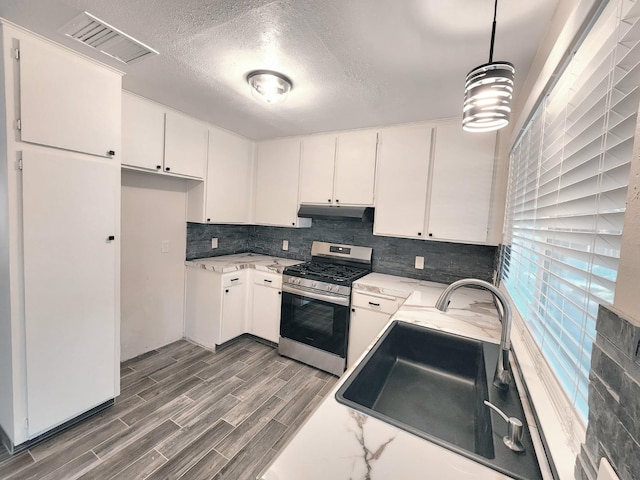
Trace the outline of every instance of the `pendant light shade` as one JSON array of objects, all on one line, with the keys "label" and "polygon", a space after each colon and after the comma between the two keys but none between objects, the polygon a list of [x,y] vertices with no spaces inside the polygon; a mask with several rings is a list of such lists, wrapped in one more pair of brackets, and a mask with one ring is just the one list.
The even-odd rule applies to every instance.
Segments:
[{"label": "pendant light shade", "polygon": [[251,88],[252,95],[256,98],[271,104],[279,103],[285,100],[292,87],[292,82],[286,76],[274,71],[262,70],[251,71],[247,76],[247,81]]},{"label": "pendant light shade", "polygon": [[495,0],[494,15],[492,28],[489,58],[489,62],[472,69],[467,75],[465,85],[462,126],[465,131],[474,132],[485,132],[499,129],[507,126],[510,120],[511,104],[513,93],[515,69],[512,63],[501,61],[493,62],[493,54],[496,26],[497,0]]},{"label": "pendant light shade", "polygon": [[492,62],[475,68],[466,76],[463,113],[463,129],[470,132],[483,132],[500,129],[506,126],[510,122],[511,104],[513,91],[515,70],[514,66],[508,62]]}]

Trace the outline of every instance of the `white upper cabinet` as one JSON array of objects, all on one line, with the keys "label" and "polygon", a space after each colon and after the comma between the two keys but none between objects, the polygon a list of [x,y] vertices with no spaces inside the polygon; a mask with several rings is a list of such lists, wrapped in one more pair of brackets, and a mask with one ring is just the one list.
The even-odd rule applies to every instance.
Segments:
[{"label": "white upper cabinet", "polygon": [[464,132],[459,123],[436,127],[434,158],[431,187],[430,208],[428,218],[428,234],[430,238],[445,240],[483,243],[487,241],[489,217],[490,212],[494,170],[496,136],[496,132],[478,133]]},{"label": "white upper cabinet", "polygon": [[432,127],[425,125],[387,128],[380,132],[376,194],[376,204],[374,226],[374,234],[415,238],[423,238],[427,200],[431,146]]},{"label": "white upper cabinet", "polygon": [[208,147],[208,126],[190,117],[168,109],[164,106],[127,92],[122,92],[123,165],[139,169],[148,170],[203,180],[206,172]]},{"label": "white upper cabinet", "polygon": [[335,177],[334,184],[334,198],[336,204],[357,205],[365,205],[374,206],[374,190],[376,159],[377,131],[356,131],[339,134],[337,139]]},{"label": "white upper cabinet", "polygon": [[307,226],[302,224],[306,219],[298,219],[297,215],[298,205],[298,193],[300,162],[300,139],[280,139],[261,142],[257,145],[255,205],[255,224],[282,226]]},{"label": "white upper cabinet", "polygon": [[377,132],[368,130],[333,134],[326,134],[307,137],[302,140],[302,161],[300,185],[300,203],[310,204],[349,205],[373,205],[376,157]]},{"label": "white upper cabinet", "polygon": [[318,135],[307,137],[302,140],[302,155],[300,185],[300,203],[317,204],[333,204],[333,190],[335,166],[336,136],[332,134],[328,135]]},{"label": "white upper cabinet", "polygon": [[188,198],[187,221],[201,223],[248,223],[250,211],[252,168],[253,143],[249,140],[220,129],[210,128],[209,133],[209,143],[208,164],[206,182],[195,185],[188,192]]},{"label": "white upper cabinet", "polygon": [[204,178],[207,160],[208,138],[208,127],[204,124],[184,115],[168,110],[165,115],[165,142],[164,171],[196,178]]},{"label": "white upper cabinet", "polygon": [[121,86],[121,75],[53,45],[21,37],[19,41],[20,123],[20,140],[26,142],[107,157],[120,148]]},{"label": "white upper cabinet", "polygon": [[162,106],[126,92],[122,92],[122,164],[150,170],[162,170],[164,151],[164,110]]}]

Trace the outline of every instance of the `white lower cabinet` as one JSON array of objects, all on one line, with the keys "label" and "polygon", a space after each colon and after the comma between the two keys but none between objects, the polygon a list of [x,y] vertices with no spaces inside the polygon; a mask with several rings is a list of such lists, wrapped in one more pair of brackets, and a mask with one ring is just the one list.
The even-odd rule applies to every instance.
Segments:
[{"label": "white lower cabinet", "polygon": [[281,289],[282,277],[280,274],[270,273],[255,271],[254,274],[252,307],[250,332],[256,336],[278,344],[279,338],[281,306],[282,293]]},{"label": "white lower cabinet", "polygon": [[352,305],[350,317],[349,334],[347,358],[347,368],[353,366],[362,354],[375,338],[380,333],[391,317],[398,309],[404,299],[391,296],[353,291],[352,296]]},{"label": "white lower cabinet", "polygon": [[240,271],[223,274],[209,271],[202,268],[189,266],[186,271],[185,333],[185,337],[203,346],[211,349],[246,332],[246,314],[247,296],[246,271]]}]

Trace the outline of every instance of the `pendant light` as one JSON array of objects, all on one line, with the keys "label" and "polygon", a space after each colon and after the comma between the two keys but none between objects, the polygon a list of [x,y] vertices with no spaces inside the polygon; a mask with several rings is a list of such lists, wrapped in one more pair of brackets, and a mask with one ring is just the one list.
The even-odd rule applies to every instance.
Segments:
[{"label": "pendant light", "polygon": [[485,132],[500,129],[509,124],[514,81],[515,69],[512,63],[501,61],[493,62],[493,52],[496,28],[497,0],[495,1],[489,58],[489,63],[481,65],[471,70],[466,76],[462,126],[464,130],[470,132]]},{"label": "pendant light", "polygon": [[266,70],[257,70],[250,72],[247,76],[247,81],[251,88],[252,95],[256,98],[271,104],[279,103],[285,100],[292,87],[292,83],[290,79],[284,75],[274,71]]}]

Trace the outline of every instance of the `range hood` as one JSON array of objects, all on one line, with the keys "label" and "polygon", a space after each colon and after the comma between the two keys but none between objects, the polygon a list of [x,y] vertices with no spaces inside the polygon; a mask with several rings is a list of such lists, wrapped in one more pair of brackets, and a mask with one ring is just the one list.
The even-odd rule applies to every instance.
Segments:
[{"label": "range hood", "polygon": [[316,218],[325,219],[340,219],[365,222],[373,222],[374,209],[370,207],[344,206],[312,205],[302,204],[298,212],[298,217]]}]

